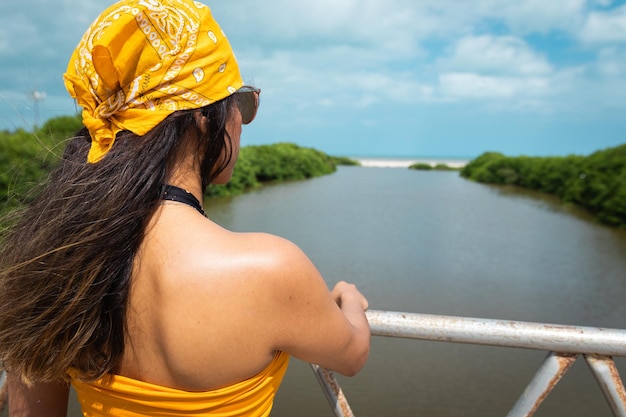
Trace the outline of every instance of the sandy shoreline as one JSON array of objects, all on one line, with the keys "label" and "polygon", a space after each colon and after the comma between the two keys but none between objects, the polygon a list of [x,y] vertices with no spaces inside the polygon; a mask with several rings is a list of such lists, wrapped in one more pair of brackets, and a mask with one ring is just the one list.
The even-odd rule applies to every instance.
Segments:
[{"label": "sandy shoreline", "polygon": [[389,168],[406,168],[416,163],[424,163],[433,166],[433,167],[438,164],[444,164],[450,167],[457,168],[463,168],[468,162],[468,160],[460,159],[447,159],[443,158],[439,159],[435,158],[371,158],[353,157],[353,159],[359,162],[364,167]]}]

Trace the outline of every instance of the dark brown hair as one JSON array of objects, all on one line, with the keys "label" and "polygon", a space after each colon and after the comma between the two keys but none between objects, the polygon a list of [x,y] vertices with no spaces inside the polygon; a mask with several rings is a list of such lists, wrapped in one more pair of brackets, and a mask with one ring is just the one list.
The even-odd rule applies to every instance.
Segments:
[{"label": "dark brown hair", "polygon": [[[67,379],[66,371],[71,367],[76,368],[84,380],[92,380],[114,370],[124,350],[125,317],[133,260],[141,243],[146,226],[162,196],[162,188],[185,153],[195,149],[200,164],[203,187],[207,186],[228,164],[232,156],[232,148],[225,129],[226,122],[234,105],[233,96],[198,110],[174,112],[146,135],[138,136],[130,132],[120,132],[111,150],[99,162],[92,164],[85,162],[91,139],[85,128],[70,140],[58,165],[29,207],[23,212],[17,225],[3,237],[0,252],[0,359],[8,370],[20,375],[25,382]],[[206,117],[205,134],[198,124],[199,114]]]}]

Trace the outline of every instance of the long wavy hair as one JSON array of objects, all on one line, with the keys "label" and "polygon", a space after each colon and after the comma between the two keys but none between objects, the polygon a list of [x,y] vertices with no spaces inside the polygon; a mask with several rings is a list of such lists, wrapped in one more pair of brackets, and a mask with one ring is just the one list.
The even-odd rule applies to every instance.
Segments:
[{"label": "long wavy hair", "polygon": [[[190,149],[195,150],[200,164],[203,189],[226,167],[232,158],[232,145],[225,128],[236,99],[232,96],[198,110],[174,112],[146,135],[138,136],[130,132],[119,132],[111,151],[95,165],[85,162],[91,139],[85,128],[69,141],[59,163],[28,208],[21,214],[19,222],[3,236],[0,251],[0,359],[9,371],[21,376],[26,383],[67,379],[67,370],[73,367],[78,370],[82,379],[92,380],[114,371],[124,351],[127,306],[133,260],[142,241],[146,226],[156,210],[162,196],[162,187],[168,180],[179,162]],[[207,125],[201,128],[198,123],[198,112],[206,117]]]}]

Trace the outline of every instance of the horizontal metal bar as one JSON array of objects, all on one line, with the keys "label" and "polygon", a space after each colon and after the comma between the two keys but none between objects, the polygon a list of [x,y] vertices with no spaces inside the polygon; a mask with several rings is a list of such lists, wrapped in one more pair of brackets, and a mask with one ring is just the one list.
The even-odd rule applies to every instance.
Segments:
[{"label": "horizontal metal bar", "polygon": [[534,349],[567,353],[582,353],[626,357],[626,330],[575,326],[527,322],[435,315],[371,310],[366,313],[373,335],[451,342]]}]

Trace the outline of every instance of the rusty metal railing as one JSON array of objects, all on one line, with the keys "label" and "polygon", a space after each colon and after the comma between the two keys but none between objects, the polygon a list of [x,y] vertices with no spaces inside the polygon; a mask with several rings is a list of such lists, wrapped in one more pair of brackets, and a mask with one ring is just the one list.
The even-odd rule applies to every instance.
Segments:
[{"label": "rusty metal railing", "polygon": [[[550,352],[527,387],[509,413],[507,417],[529,417],[533,415],[541,403],[577,359],[582,356],[601,388],[615,417],[626,417],[626,391],[612,357],[626,357],[626,330],[558,325],[538,323],[394,312],[377,311],[367,311],[372,335],[460,343],[544,350]],[[335,415],[339,417],[354,417],[347,400],[332,371],[311,365]],[[6,393],[5,372],[0,371],[0,409],[3,408]]]},{"label": "rusty metal railing", "polygon": [[[541,403],[577,359],[582,356],[601,388],[615,417],[626,417],[626,391],[612,357],[626,357],[626,330],[560,325],[513,321],[379,311],[368,311],[367,316],[371,327],[372,335],[460,343],[544,350],[550,352],[527,387],[506,417],[529,417],[533,415]],[[353,417],[353,413],[345,396],[334,375],[331,371],[312,365],[313,370],[333,410],[336,417]]]},{"label": "rusty metal railing", "polygon": [[0,413],[3,412],[7,402],[8,392],[8,386],[6,382],[7,378],[7,375],[5,370],[4,369],[0,369]]}]

